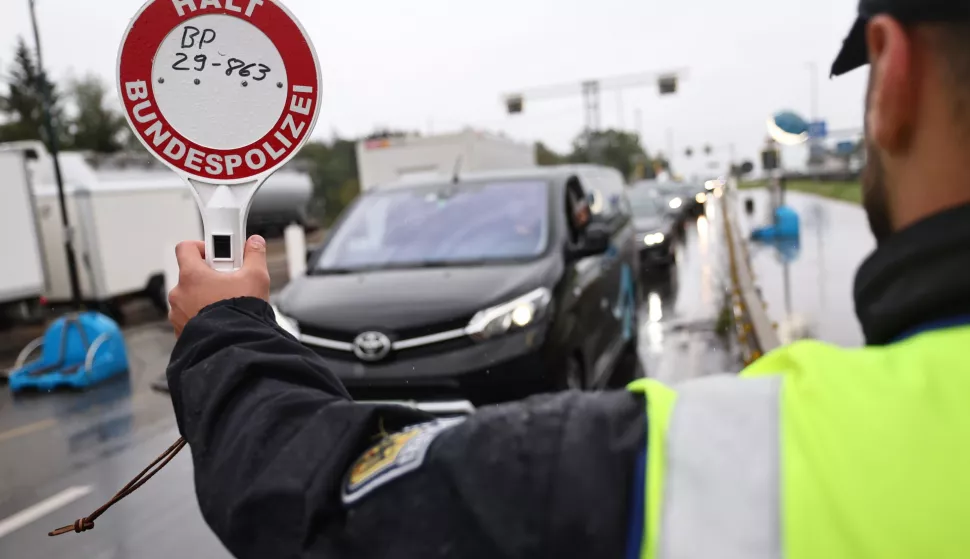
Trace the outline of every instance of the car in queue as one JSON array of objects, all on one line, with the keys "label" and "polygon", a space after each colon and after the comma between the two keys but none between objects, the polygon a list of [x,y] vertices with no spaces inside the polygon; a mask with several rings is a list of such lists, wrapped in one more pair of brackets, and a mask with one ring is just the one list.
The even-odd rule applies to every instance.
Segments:
[{"label": "car in queue", "polygon": [[684,209],[688,216],[697,217],[704,214],[705,206],[709,196],[708,191],[703,183],[686,182],[676,183],[680,188],[682,194]]},{"label": "car in queue", "polygon": [[679,226],[686,220],[687,214],[687,208],[684,198],[684,192],[677,183],[669,181],[646,180],[637,182],[632,185],[632,190],[645,190],[654,193],[662,200],[665,205],[665,211],[667,215],[671,219]]},{"label": "car in queue", "polygon": [[636,352],[639,287],[637,239],[622,176],[612,169],[595,166],[567,166],[461,176],[457,178],[385,185],[365,192],[343,213],[323,246],[310,258],[308,274],[289,283],[274,301],[280,324],[321,356],[357,400],[404,402],[437,413],[460,413],[478,405],[517,398],[541,391],[605,387],[622,357]]},{"label": "car in queue", "polygon": [[677,219],[669,214],[668,200],[652,189],[646,188],[633,188],[628,191],[628,198],[630,202],[637,238],[642,241],[639,246],[640,271],[644,272],[667,268],[675,262],[674,242],[677,232]]}]

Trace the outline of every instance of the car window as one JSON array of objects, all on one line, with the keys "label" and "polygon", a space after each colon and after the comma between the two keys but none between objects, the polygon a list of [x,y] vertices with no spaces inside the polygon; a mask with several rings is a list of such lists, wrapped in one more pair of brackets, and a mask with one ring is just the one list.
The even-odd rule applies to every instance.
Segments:
[{"label": "car window", "polygon": [[360,199],[334,233],[316,266],[317,271],[368,269],[372,268],[459,264],[471,262],[532,258],[544,253],[549,237],[548,183],[539,181],[524,182],[493,182],[429,188],[403,189],[369,195]]},{"label": "car window", "polygon": [[640,181],[634,184],[633,189],[635,191],[645,190],[663,198],[668,202],[673,199],[678,198],[682,199],[685,193],[681,183],[671,182],[664,182],[653,180],[648,181]]},{"label": "car window", "polygon": [[630,219],[630,214],[625,197],[625,188],[621,176],[606,172],[587,175],[584,182],[588,185],[592,212],[595,220],[609,224],[614,231],[618,230]]},{"label": "car window", "polygon": [[658,217],[663,215],[667,209],[667,200],[657,192],[652,191],[646,188],[634,188],[628,195],[634,217]]}]

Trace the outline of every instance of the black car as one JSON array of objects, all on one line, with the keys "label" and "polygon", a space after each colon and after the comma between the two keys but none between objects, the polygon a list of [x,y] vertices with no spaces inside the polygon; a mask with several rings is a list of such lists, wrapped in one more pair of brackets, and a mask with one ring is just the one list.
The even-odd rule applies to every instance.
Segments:
[{"label": "black car", "polygon": [[546,390],[605,386],[625,350],[636,350],[638,301],[637,240],[621,175],[613,170],[589,165],[462,176],[460,180],[384,186],[361,195],[338,222],[325,245],[310,259],[308,275],[291,282],[275,301],[281,322],[289,325],[304,344],[319,353],[357,399],[420,402],[420,407],[443,413],[467,409],[467,405],[506,400]]},{"label": "black car", "polygon": [[676,183],[681,189],[685,209],[689,216],[694,217],[698,217],[704,214],[705,210],[705,205],[708,198],[708,193],[704,184],[693,182],[686,182],[682,183]]},{"label": "black car", "polygon": [[663,202],[665,206],[665,213],[679,225],[687,219],[690,207],[685,198],[685,192],[679,183],[667,181],[647,180],[637,182],[633,185],[632,189],[636,191],[646,190],[652,193],[659,197]]},{"label": "black car", "polygon": [[675,260],[673,242],[677,233],[677,219],[668,212],[668,199],[652,189],[644,188],[633,188],[628,191],[628,196],[631,206],[637,237],[640,241],[639,246],[639,259],[641,272],[669,267]]}]

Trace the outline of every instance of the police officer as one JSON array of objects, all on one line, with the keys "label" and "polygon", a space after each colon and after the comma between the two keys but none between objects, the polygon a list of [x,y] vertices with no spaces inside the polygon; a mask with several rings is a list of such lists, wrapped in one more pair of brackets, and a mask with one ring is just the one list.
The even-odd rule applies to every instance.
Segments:
[{"label": "police officer", "polygon": [[871,63],[866,108],[867,169],[864,179],[865,206],[879,247],[859,270],[855,291],[857,309],[869,346],[849,351],[814,342],[798,343],[764,357],[740,377],[709,377],[672,389],[650,380],[637,381],[627,392],[551,395],[484,410],[463,420],[438,420],[405,408],[355,403],[316,355],[277,327],[269,304],[264,242],[250,240],[244,270],[228,276],[207,269],[200,244],[179,245],[180,283],[171,296],[174,326],[181,334],[167,373],[180,428],[192,448],[199,501],[205,518],[227,548],[240,558],[299,557],[592,557],[798,559],[969,557],[970,545],[970,359],[963,352],[970,348],[970,0],[861,0],[860,15],[834,65],[834,75]]}]

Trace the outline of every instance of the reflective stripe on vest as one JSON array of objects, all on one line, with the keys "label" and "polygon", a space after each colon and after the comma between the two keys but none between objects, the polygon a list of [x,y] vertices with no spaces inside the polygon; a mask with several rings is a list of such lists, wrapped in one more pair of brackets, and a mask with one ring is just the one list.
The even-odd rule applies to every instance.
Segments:
[{"label": "reflective stripe on vest", "polygon": [[[641,555],[646,559],[686,559],[716,557],[720,559],[774,559],[782,556],[779,520],[779,476],[778,395],[782,377],[766,377],[743,382],[732,376],[716,376],[688,383],[672,397],[668,389],[652,381],[641,381],[630,386],[632,390],[646,394],[650,426],[645,525],[645,539]],[[673,406],[666,429],[659,410],[651,403],[657,400]]]},{"label": "reflective stripe on vest", "polygon": [[715,377],[687,382],[673,390],[653,381],[638,381],[629,388],[646,396],[648,423],[643,559],[770,558],[799,559],[965,559],[970,556],[970,363],[965,350],[970,346],[970,325],[920,334],[891,346],[846,350],[815,342],[801,342],[765,356],[744,372],[742,377]]}]

